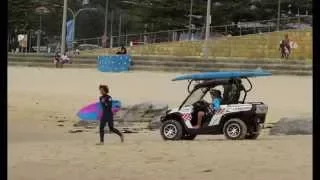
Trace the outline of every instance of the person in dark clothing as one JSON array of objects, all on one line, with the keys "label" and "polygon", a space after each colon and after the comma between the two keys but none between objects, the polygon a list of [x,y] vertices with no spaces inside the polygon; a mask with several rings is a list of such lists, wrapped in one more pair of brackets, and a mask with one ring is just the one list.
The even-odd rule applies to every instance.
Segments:
[{"label": "person in dark clothing", "polygon": [[99,129],[100,135],[100,143],[96,144],[99,145],[103,145],[104,143],[104,129],[106,125],[107,121],[108,122],[108,126],[111,132],[113,132],[120,136],[121,142],[125,141],[124,140],[124,136],[123,135],[118,129],[114,128],[113,116],[112,109],[112,97],[107,94],[109,94],[109,90],[108,86],[104,85],[100,85],[99,88],[101,95],[99,99],[102,107],[102,116],[101,116]]},{"label": "person in dark clothing", "polygon": [[284,39],[280,42],[280,46],[279,48],[281,52],[281,58],[289,59],[288,58],[291,52],[290,41],[288,35],[286,34]]},{"label": "person in dark clothing", "polygon": [[54,58],[54,63],[56,67],[57,68],[61,67],[61,56],[59,52],[56,52]]},{"label": "person in dark clothing", "polygon": [[127,50],[123,45],[121,48],[121,54],[126,55],[127,54]]},{"label": "person in dark clothing", "polygon": [[125,47],[123,46],[122,45],[120,49],[116,54],[122,55],[126,55],[127,53],[127,51]]}]

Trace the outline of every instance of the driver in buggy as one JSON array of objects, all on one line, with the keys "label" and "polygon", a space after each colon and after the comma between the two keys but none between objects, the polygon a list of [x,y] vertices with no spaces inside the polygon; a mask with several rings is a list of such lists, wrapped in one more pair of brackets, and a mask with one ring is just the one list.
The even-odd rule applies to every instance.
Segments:
[{"label": "driver in buggy", "polygon": [[[211,106],[212,111],[213,109],[213,113],[214,113],[220,109],[221,101],[222,101],[221,92],[220,90],[212,89],[210,89],[210,94],[212,99]],[[197,115],[197,126],[196,124],[195,128],[200,128],[202,123],[202,121],[205,115],[205,110],[202,108],[198,110]]]}]

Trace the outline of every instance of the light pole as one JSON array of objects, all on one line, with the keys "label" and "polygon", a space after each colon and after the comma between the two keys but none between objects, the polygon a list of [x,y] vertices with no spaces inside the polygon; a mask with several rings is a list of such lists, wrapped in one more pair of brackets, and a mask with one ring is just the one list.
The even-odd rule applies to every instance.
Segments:
[{"label": "light pole", "polygon": [[298,23],[300,27],[301,25],[300,12],[300,8],[298,8],[298,15],[297,13],[298,19]]},{"label": "light pole", "polygon": [[64,0],[63,13],[62,31],[61,34],[62,32],[61,39],[61,46],[60,51],[61,49],[61,54],[64,54],[65,52],[65,48],[66,32],[66,28],[67,12],[67,8],[68,10],[67,4],[67,0]]},{"label": "light pole", "polygon": [[211,16],[211,0],[207,0],[207,7],[206,22],[205,36],[205,40],[208,40],[209,38],[210,32]]},{"label": "light pole", "polygon": [[208,57],[208,41],[210,33],[211,16],[211,0],[207,0],[207,10],[206,19],[205,34],[204,50],[204,55],[207,60]]},{"label": "light pole", "polygon": [[42,13],[40,13],[40,16],[39,23],[40,21],[39,25],[39,29],[37,33],[37,52],[39,55],[40,51],[41,38],[42,26]]},{"label": "light pole", "polygon": [[72,49],[74,49],[75,43],[75,29],[76,17],[81,13],[79,12],[86,11],[94,11],[97,9],[95,8],[85,8],[79,9],[75,14],[72,9],[68,8],[68,10],[69,10],[73,17],[73,35],[72,39],[73,39],[72,45]]},{"label": "light pole", "polygon": [[107,32],[108,18],[108,8],[109,0],[106,0],[105,13],[105,24],[104,29],[103,40],[104,42],[103,43],[105,46],[106,49],[107,45]]},{"label": "light pole", "polygon": [[278,9],[277,22],[277,31],[281,30],[280,29],[280,23],[281,9],[281,0],[278,0]]},{"label": "light pole", "polygon": [[39,7],[35,9],[37,10],[36,11],[39,15],[39,29],[37,33],[37,53],[40,53],[41,36],[42,32],[42,15],[50,12],[49,11],[46,7]]},{"label": "light pole", "polygon": [[110,48],[114,47],[113,46],[113,36],[112,38],[113,34],[113,21],[114,15],[113,11],[111,11],[111,15],[110,30]]},{"label": "light pole", "polygon": [[122,46],[120,45],[121,43],[121,34],[122,20],[122,15],[120,10],[119,15],[119,25],[118,32],[119,36],[118,41],[118,47]]},{"label": "light pole", "polygon": [[193,11],[192,13],[193,9],[193,0],[190,0],[190,4],[189,17],[189,28],[188,32],[189,40],[191,40],[191,29],[192,19]]}]

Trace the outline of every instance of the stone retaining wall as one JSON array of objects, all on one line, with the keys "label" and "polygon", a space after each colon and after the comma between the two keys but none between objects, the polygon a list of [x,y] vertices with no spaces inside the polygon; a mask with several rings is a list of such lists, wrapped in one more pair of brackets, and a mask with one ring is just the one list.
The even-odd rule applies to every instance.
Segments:
[{"label": "stone retaining wall", "polygon": [[[286,61],[262,59],[263,60],[233,59],[204,59],[192,57],[180,57],[158,56],[132,56],[133,65],[129,70],[157,71],[186,72],[195,72],[216,71],[239,70],[250,70],[259,68],[270,71],[275,74],[290,75],[312,75],[312,67],[311,62],[295,60],[286,60]],[[45,67],[55,67],[52,60],[52,57],[30,56],[24,56],[20,55],[16,56],[8,55],[8,62],[9,66],[22,66]],[[74,64],[66,64],[64,68],[96,68],[96,57],[90,56],[86,57],[79,57],[72,59]]]}]

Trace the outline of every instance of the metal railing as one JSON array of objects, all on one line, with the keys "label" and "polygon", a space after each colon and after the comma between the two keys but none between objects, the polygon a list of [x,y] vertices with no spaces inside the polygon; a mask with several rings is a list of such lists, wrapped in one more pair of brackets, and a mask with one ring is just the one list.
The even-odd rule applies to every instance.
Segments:
[{"label": "metal railing", "polygon": [[[162,31],[152,32],[146,32],[135,34],[124,34],[112,36],[111,38],[107,39],[106,46],[108,48],[114,48],[122,46],[128,46],[145,44],[166,42],[183,41],[190,41],[204,40],[205,34],[205,29],[204,27],[205,26],[193,29],[190,37],[187,29],[179,29]],[[269,32],[277,31],[277,19],[270,19],[272,20],[267,20],[247,22],[239,22],[230,24],[215,26],[210,26],[210,39],[213,39],[224,36],[240,36],[250,34],[266,33]],[[312,16],[301,16],[296,17],[281,18],[280,23],[279,30],[299,29],[303,29],[312,27]],[[90,38],[82,39],[75,40],[77,46],[80,50],[89,49],[102,48],[103,44],[102,37],[98,37],[94,38]]]}]

